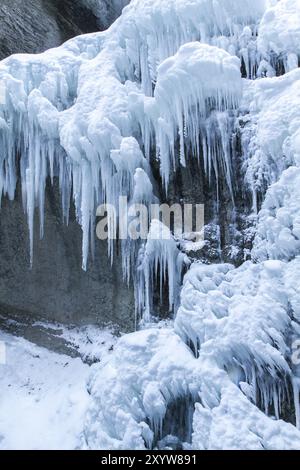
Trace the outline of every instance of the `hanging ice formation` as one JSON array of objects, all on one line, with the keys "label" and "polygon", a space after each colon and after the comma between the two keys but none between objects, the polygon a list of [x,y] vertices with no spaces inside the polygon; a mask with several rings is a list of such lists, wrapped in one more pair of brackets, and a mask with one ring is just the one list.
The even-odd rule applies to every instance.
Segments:
[{"label": "hanging ice formation", "polygon": [[159,66],[154,98],[159,117],[154,125],[157,145],[161,162],[161,171],[166,187],[171,169],[176,166],[176,151],[175,147],[178,134],[180,149],[180,164],[186,166],[186,153],[198,157],[203,156],[205,173],[210,177],[213,169],[218,183],[218,176],[222,168],[231,193],[233,194],[231,159],[230,136],[233,131],[228,111],[237,109],[241,97],[242,85],[239,59],[216,47],[193,42],[186,44],[180,48],[176,55],[167,59]]},{"label": "hanging ice formation", "polygon": [[[177,399],[194,403],[193,431],[184,445],[199,449],[238,448],[260,449],[300,448],[300,434],[294,425],[284,421],[289,400],[294,400],[296,425],[300,427],[299,386],[299,366],[292,358],[293,345],[300,333],[299,286],[299,168],[300,156],[299,107],[299,0],[133,0],[108,31],[75,38],[59,48],[37,56],[13,56],[0,64],[1,93],[0,116],[0,192],[13,200],[19,172],[31,237],[31,255],[33,248],[33,223],[35,208],[39,208],[42,234],[45,183],[48,176],[59,178],[64,214],[67,220],[71,192],[83,233],[83,268],[87,266],[89,247],[97,206],[104,202],[118,207],[118,195],[126,195],[130,203],[142,202],[148,205],[155,199],[152,169],[153,158],[158,158],[162,180],[167,192],[170,173],[179,165],[185,165],[189,157],[202,159],[208,180],[224,178],[234,198],[235,169],[232,163],[234,131],[239,131],[246,185],[253,194],[253,209],[258,215],[252,259],[238,268],[228,265],[208,265],[194,262],[185,277],[175,325],[155,325],[121,339],[107,364],[96,369],[89,387],[93,398],[84,438],[85,445],[90,448],[123,449],[153,447],[164,437],[165,418]],[[144,246],[124,240],[122,247],[124,272],[128,277],[134,273],[137,307],[151,321],[151,300],[154,283],[168,281],[170,307],[177,307],[182,272],[187,263],[172,236],[156,239],[155,234],[169,230],[157,220],[150,220],[150,232]],[[114,246],[112,242],[108,247],[112,257]],[[111,224],[109,230],[114,235],[116,227]]]},{"label": "hanging ice formation", "polygon": [[[232,190],[231,148],[226,137],[232,128],[233,115],[241,95],[240,61],[232,53],[240,53],[240,42],[245,27],[255,29],[255,21],[261,9],[260,3],[246,2],[242,10],[237,4],[221,1],[219,7],[210,1],[195,1],[187,10],[184,2],[148,2],[132,1],[120,18],[107,32],[83,36],[70,41],[60,48],[37,56],[14,56],[1,63],[0,77],[5,93],[5,103],[0,106],[2,127],[1,168],[0,185],[3,193],[13,200],[19,168],[21,178],[23,202],[27,212],[30,235],[30,252],[33,259],[33,226],[35,207],[39,208],[42,236],[43,230],[44,192],[47,177],[59,176],[64,216],[67,221],[71,191],[78,219],[83,231],[83,269],[87,267],[89,241],[93,236],[96,209],[99,204],[108,203],[117,207],[119,194],[126,195],[130,201],[133,196],[135,171],[140,168],[146,171],[151,181],[150,149],[154,147],[161,164],[161,173],[167,188],[169,174],[177,159],[184,165],[187,153],[203,154],[208,177],[214,171],[216,179],[223,168],[228,185]],[[135,267],[136,259],[131,259],[133,250],[127,246],[123,250],[125,272],[128,278],[128,263]],[[206,44],[193,43],[186,44],[177,51],[181,44],[198,39]],[[178,132],[180,137],[180,150],[178,156],[176,146]],[[228,52],[206,43],[226,46]],[[154,198],[150,192],[147,196],[148,203]],[[109,243],[110,253],[113,256],[113,243]],[[116,227],[109,226],[110,233],[115,233]],[[120,165],[120,159],[129,161]]]},{"label": "hanging ice formation", "polygon": [[136,293],[137,311],[144,311],[143,317],[146,322],[150,322],[153,309],[152,299],[155,288],[155,281],[159,279],[159,290],[161,300],[163,295],[163,288],[168,282],[169,302],[170,311],[176,311],[178,306],[177,302],[179,301],[178,293],[180,290],[182,275],[184,267],[189,264],[188,258],[179,250],[173,237],[168,228],[159,221],[154,219],[151,224],[146,245],[139,251],[139,259],[140,263],[137,268]]},{"label": "hanging ice formation", "polygon": [[299,44],[300,36],[299,26],[300,18],[300,1],[281,0],[273,2],[273,7],[269,8],[261,21],[260,26],[258,40],[258,49],[262,56],[272,67],[274,71],[280,67],[282,67],[286,73],[298,67],[300,55],[300,48]]}]

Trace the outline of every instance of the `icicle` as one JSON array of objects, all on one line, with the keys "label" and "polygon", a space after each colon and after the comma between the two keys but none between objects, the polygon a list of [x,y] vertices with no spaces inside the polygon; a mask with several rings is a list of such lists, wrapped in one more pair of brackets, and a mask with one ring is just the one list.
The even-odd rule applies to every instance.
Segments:
[{"label": "icicle", "polygon": [[292,385],[293,383],[293,393],[295,410],[296,418],[296,425],[299,430],[300,428],[300,380],[297,378],[293,378]]},{"label": "icicle", "polygon": [[[197,43],[190,43],[181,47],[175,56],[167,59],[158,69],[158,76],[154,96],[161,118],[153,123],[156,130],[156,141],[162,163],[161,167],[163,179],[167,182],[176,142],[176,132],[170,132],[170,127],[162,126],[162,122],[169,122],[174,129],[178,129],[180,144],[180,162],[185,167],[186,153],[186,146],[190,145],[195,156],[199,158],[201,141],[203,146],[204,166],[210,179],[212,166],[218,182],[219,168],[224,168],[225,176],[231,193],[233,193],[231,177],[231,136],[233,132],[231,119],[228,112],[236,107],[241,97],[241,83],[240,64],[239,60],[218,48]],[[214,109],[220,112],[214,113]]]},{"label": "icicle", "polygon": [[144,313],[143,318],[146,322],[150,321],[152,310],[152,303],[154,284],[154,280],[157,279],[157,269],[160,269],[159,277],[160,281],[160,291],[162,294],[162,286],[168,280],[169,298],[169,305],[170,311],[176,311],[178,304],[179,293],[183,268],[186,261],[184,256],[178,249],[175,240],[167,227],[157,220],[152,220],[146,245],[142,253],[140,253],[140,264],[138,267],[138,290],[143,293],[138,300],[137,309],[138,313]]}]

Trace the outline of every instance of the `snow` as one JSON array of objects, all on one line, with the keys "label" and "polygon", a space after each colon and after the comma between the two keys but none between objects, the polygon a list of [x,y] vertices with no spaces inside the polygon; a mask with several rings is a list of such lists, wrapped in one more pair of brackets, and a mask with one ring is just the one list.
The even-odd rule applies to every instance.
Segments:
[{"label": "snow", "polygon": [[253,258],[261,260],[268,259],[281,259],[289,261],[299,254],[300,246],[300,168],[293,166],[283,172],[278,182],[271,185],[268,191],[259,216],[253,251]]},{"label": "snow", "polygon": [[194,426],[193,445],[195,449],[206,450],[206,449],[215,450],[295,450],[299,449],[299,435],[293,426],[282,422],[269,419],[262,413],[258,412],[257,408],[253,407],[247,398],[241,394],[237,388],[231,384],[227,384],[227,387],[223,389],[222,398],[219,405],[210,412],[200,405],[197,405],[194,417]]},{"label": "snow", "polygon": [[[145,442],[151,448],[153,440],[161,436],[162,421],[166,411],[167,404],[179,395],[185,395],[188,390],[188,383],[185,377],[190,371],[188,366],[193,364],[194,359],[188,348],[172,330],[167,328],[153,328],[124,336],[118,343],[111,359],[106,365],[100,367],[91,377],[89,388],[93,400],[89,409],[85,430],[85,437],[88,448],[117,450],[132,449],[145,449]],[[149,417],[150,423],[146,424]]]},{"label": "snow", "polygon": [[262,19],[259,28],[258,45],[258,49],[265,58],[270,61],[272,65],[275,65],[275,61],[282,60],[286,72],[298,67],[298,60],[300,56],[300,4],[299,0],[282,0],[275,3],[275,5],[267,10]]},{"label": "snow", "polygon": [[94,325],[90,325],[77,327],[73,326],[68,326],[58,323],[40,322],[33,322],[33,327],[48,331],[52,334],[55,332],[54,334],[66,341],[67,345],[76,350],[76,351],[84,363],[90,364],[104,360],[108,354],[112,351],[117,340],[117,338],[113,331],[113,327],[104,329]]},{"label": "snow", "polygon": [[5,450],[69,450],[79,448],[81,436],[84,425],[85,415],[89,400],[89,396],[86,389],[86,382],[90,368],[79,359],[73,359],[67,356],[56,354],[33,344],[21,338],[17,338],[0,332],[0,340],[4,342],[6,346],[7,360],[5,365],[0,365],[1,396],[0,401],[0,449]]},{"label": "snow", "polygon": [[175,331],[188,343],[192,345],[197,356],[198,354],[198,347],[200,342],[204,341],[205,335],[203,331],[203,319],[209,317],[223,317],[228,301],[225,297],[218,293],[217,288],[225,278],[225,276],[234,266],[224,264],[215,266],[205,265],[200,264],[198,265],[192,265],[185,277],[183,287],[185,298],[185,305],[182,301],[175,322]]},{"label": "snow", "polygon": [[242,130],[242,140],[245,163],[246,182],[252,191],[254,211],[257,211],[257,200],[258,194],[264,192],[267,187],[278,180],[282,172],[289,166],[299,163],[297,139],[299,124],[299,109],[300,97],[299,90],[300,70],[296,69],[280,77],[267,78],[245,83],[243,101],[241,108],[245,114],[241,117],[245,126]]},{"label": "snow", "polygon": [[[66,353],[57,353],[38,346],[22,338],[5,333],[0,330],[0,344],[5,346],[6,358],[5,363],[0,362],[0,386],[1,390],[0,405],[0,449],[10,450],[71,450],[83,448],[83,434],[90,397],[87,387],[87,382],[95,364],[107,362],[108,358],[113,351],[117,338],[110,329],[102,329],[95,326],[73,327],[55,323],[34,322],[32,327],[48,333],[55,344],[56,337],[66,342]],[[67,354],[70,347],[78,353],[78,357],[71,357]]]}]

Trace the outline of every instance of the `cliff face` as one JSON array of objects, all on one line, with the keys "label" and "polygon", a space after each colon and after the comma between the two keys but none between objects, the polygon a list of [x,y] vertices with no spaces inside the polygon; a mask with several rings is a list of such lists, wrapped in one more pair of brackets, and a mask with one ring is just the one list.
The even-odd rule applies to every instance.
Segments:
[{"label": "cliff face", "polygon": [[48,185],[46,193],[45,220],[45,234],[43,239],[39,240],[39,223],[37,215],[34,238],[34,257],[32,270],[30,266],[28,229],[26,217],[23,212],[19,190],[16,201],[4,200],[1,208],[0,233],[0,316],[20,320],[43,319],[69,324],[85,324],[92,323],[102,325],[113,323],[123,331],[132,330],[134,326],[134,302],[132,292],[123,281],[120,263],[116,261],[112,267],[107,255],[107,245],[105,241],[96,241],[95,252],[95,259],[89,263],[89,269],[85,273],[81,268],[82,259],[81,242],[81,230],[75,219],[74,211],[71,211],[71,219],[68,226],[63,224],[59,191],[57,187]]},{"label": "cliff face", "polygon": [[[14,202],[3,199],[0,218],[0,316],[4,322],[8,319],[26,320],[39,319],[75,324],[89,323],[104,324],[112,323],[124,331],[132,330],[134,326],[134,307],[133,292],[123,283],[120,263],[117,260],[112,268],[107,255],[107,243],[96,241],[95,259],[90,265],[87,273],[82,271],[81,230],[73,215],[67,228],[62,223],[60,199],[58,187],[48,187],[46,198],[45,223],[45,237],[39,241],[39,229],[37,220],[35,232],[34,263],[30,270],[28,229],[26,217],[23,211],[20,193]],[[101,18],[95,16],[93,12],[84,5],[85,1],[67,0],[1,0],[0,9],[0,58],[2,59],[14,53],[28,52],[39,52],[58,45],[73,36],[101,29]],[[103,25],[114,18],[117,12],[113,9],[110,17],[106,15],[103,19]],[[106,4],[105,14],[109,11]]]},{"label": "cliff face", "polygon": [[58,45],[76,35],[97,31],[101,26],[101,21],[90,8],[88,8],[83,0],[28,0],[25,2],[22,0],[1,0],[0,9],[0,60],[14,53],[37,53]]}]

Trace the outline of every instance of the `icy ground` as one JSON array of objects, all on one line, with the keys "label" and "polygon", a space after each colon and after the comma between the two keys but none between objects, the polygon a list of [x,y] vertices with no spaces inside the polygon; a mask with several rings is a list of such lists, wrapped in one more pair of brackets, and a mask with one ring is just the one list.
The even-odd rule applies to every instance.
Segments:
[{"label": "icy ground", "polygon": [[[86,385],[92,366],[88,364],[97,361],[104,361],[106,356],[110,354],[116,340],[108,330],[101,330],[91,327],[80,329],[64,329],[62,337],[79,349],[80,356],[75,358],[68,355],[55,353],[26,340],[0,331],[0,342],[4,342],[6,347],[6,364],[0,364],[0,449],[32,449],[36,450],[47,449],[74,449],[82,447],[82,436],[87,408],[90,400]],[[42,324],[43,328],[59,327],[61,325],[52,325]]]}]

